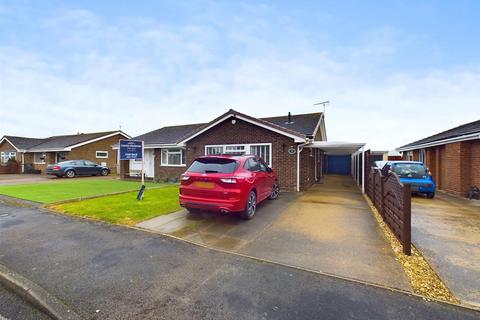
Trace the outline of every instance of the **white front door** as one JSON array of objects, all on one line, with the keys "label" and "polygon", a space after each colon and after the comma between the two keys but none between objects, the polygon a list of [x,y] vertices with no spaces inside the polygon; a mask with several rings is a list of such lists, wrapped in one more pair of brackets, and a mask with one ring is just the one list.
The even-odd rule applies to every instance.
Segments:
[{"label": "white front door", "polygon": [[155,177],[154,176],[154,149],[146,149],[144,150],[145,154],[145,176],[151,178]]},{"label": "white front door", "polygon": [[[145,156],[145,160],[144,164],[145,176],[149,178],[153,178],[154,176],[154,150],[152,149],[146,149],[144,150]],[[130,160],[130,176],[141,176],[141,172],[142,162],[140,161]]]}]

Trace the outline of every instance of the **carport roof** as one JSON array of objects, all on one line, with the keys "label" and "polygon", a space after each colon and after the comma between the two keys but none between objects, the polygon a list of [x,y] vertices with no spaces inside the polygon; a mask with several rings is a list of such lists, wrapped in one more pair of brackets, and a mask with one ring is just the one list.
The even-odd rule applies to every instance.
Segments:
[{"label": "carport roof", "polygon": [[330,155],[350,155],[358,151],[358,150],[366,145],[366,143],[356,143],[346,142],[324,141],[315,141],[303,146],[306,148],[314,148],[319,149]]}]

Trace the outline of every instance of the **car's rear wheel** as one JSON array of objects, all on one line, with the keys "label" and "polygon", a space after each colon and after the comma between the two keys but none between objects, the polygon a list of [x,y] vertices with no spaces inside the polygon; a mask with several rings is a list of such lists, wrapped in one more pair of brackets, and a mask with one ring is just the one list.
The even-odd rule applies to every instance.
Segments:
[{"label": "car's rear wheel", "polygon": [[272,191],[269,197],[270,200],[276,200],[278,198],[280,191],[279,185],[276,181],[275,184],[273,186]]},{"label": "car's rear wheel", "polygon": [[102,169],[101,172],[102,177],[103,176],[107,176],[109,173],[107,169]]},{"label": "car's rear wheel", "polygon": [[65,176],[68,178],[73,178],[77,175],[76,174],[74,170],[68,170],[65,172]]},{"label": "car's rear wheel", "polygon": [[432,193],[427,193],[427,198],[432,199],[434,198],[435,194],[435,192],[430,192]]},{"label": "car's rear wheel", "polygon": [[254,190],[250,191],[247,201],[246,206],[242,214],[242,218],[248,220],[253,218],[255,214],[257,202],[256,201],[256,195],[254,191],[252,191]]}]

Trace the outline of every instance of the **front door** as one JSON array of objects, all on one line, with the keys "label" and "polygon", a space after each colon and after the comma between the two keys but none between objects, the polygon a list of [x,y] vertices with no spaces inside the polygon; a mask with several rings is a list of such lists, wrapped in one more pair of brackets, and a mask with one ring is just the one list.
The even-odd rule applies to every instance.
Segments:
[{"label": "front door", "polygon": [[154,150],[152,149],[145,149],[144,152],[145,161],[144,163],[145,167],[144,168],[146,177],[153,178],[154,176]]}]

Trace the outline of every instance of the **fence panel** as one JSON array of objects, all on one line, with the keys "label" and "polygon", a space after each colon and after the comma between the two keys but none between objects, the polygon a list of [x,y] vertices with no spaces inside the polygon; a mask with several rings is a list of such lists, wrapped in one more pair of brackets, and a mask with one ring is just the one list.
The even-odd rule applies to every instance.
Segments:
[{"label": "fence panel", "polygon": [[379,169],[371,168],[369,176],[369,186],[367,194],[381,215],[383,219],[403,245],[403,252],[409,256],[411,253],[411,193],[410,186],[402,184],[398,176],[394,173],[390,173],[385,178]]}]

